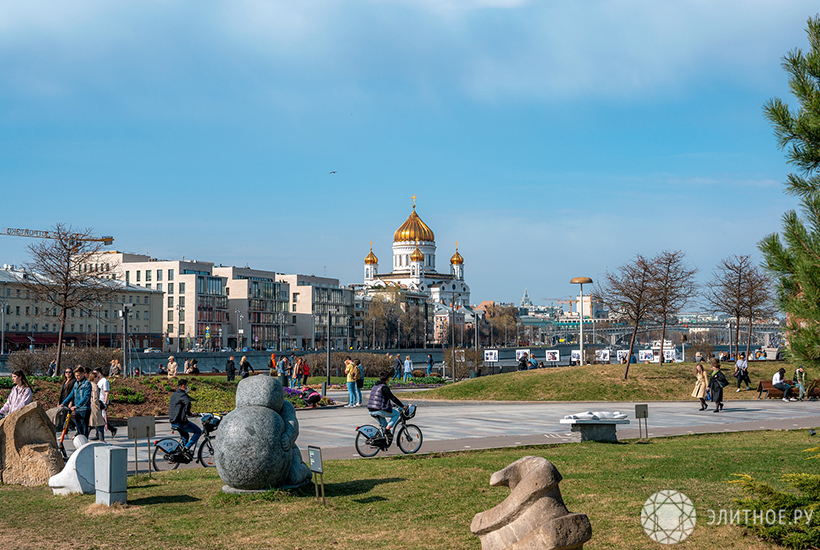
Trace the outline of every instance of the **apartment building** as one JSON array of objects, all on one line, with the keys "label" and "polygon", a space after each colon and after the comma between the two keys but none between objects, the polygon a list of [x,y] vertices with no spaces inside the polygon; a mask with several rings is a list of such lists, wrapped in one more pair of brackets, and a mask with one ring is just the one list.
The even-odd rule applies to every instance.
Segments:
[{"label": "apartment building", "polygon": [[[68,311],[63,337],[64,344],[84,346],[122,347],[124,338],[121,314],[124,304],[129,304],[128,331],[129,345],[136,348],[157,347],[162,345],[164,335],[162,326],[163,294],[155,290],[144,288],[104,276],[105,282],[113,290],[106,298]],[[58,311],[50,304],[37,300],[22,284],[26,276],[24,272],[11,266],[4,266],[0,271],[0,352],[56,345],[59,335]]]},{"label": "apartment building", "polygon": [[[291,274],[278,275],[278,280],[287,284],[290,296],[289,305],[290,313],[296,316],[294,320],[298,336],[302,340],[305,347],[325,347],[328,342],[328,317],[330,321],[329,339],[331,347],[338,349],[348,349],[354,344],[354,337],[352,333],[353,313],[353,291],[340,285],[339,279],[311,275]],[[306,316],[310,316],[309,325]],[[307,329],[308,333],[303,332]]]}]

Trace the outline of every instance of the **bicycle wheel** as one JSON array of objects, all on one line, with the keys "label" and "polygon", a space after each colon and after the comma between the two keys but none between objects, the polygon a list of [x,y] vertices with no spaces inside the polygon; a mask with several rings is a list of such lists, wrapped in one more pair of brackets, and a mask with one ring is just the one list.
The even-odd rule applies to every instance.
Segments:
[{"label": "bicycle wheel", "polygon": [[357,435],[355,441],[355,446],[357,451],[360,456],[365,457],[373,457],[379,452],[380,448],[368,442],[372,438],[369,438],[362,433],[357,431]]},{"label": "bicycle wheel", "polygon": [[397,435],[397,443],[400,449],[406,454],[412,454],[417,452],[421,446],[423,441],[423,436],[421,430],[416,426],[411,424],[407,424],[402,427]]},{"label": "bicycle wheel", "polygon": [[159,472],[173,470],[178,468],[180,463],[174,459],[174,455],[181,450],[181,443],[177,440],[172,438],[168,438],[158,441],[155,445],[152,457],[152,465],[155,471]]},{"label": "bicycle wheel", "polygon": [[198,460],[203,467],[214,467],[215,465],[214,448],[212,439],[209,437],[205,437],[199,446],[198,455]]}]

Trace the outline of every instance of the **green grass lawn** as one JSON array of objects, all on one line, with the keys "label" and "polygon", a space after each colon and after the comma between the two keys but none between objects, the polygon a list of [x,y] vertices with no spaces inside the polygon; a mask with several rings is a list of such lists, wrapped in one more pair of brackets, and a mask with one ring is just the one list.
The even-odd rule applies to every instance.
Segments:
[{"label": "green grass lawn", "polygon": [[[634,364],[630,366],[628,381],[623,380],[624,365],[591,365],[571,367],[542,369],[487,376],[463,381],[436,389],[414,394],[414,398],[425,399],[523,401],[666,401],[690,400],[695,381],[695,363],[673,363],[664,365],[652,364]],[[780,362],[752,363],[749,372],[755,389],[759,380],[770,380],[775,371],[782,366],[787,369],[787,377],[791,379],[794,369],[791,365]],[[734,365],[725,365],[723,369],[730,384],[724,391],[724,400],[757,398],[757,392],[743,391],[737,394],[735,378],[731,376],[734,369]]]},{"label": "green grass lawn", "polygon": [[325,463],[326,507],[314,500],[312,487],[292,493],[272,492],[254,496],[231,496],[220,493],[221,482],[215,469],[197,469],[129,478],[129,505],[111,510],[94,505],[94,495],[54,497],[48,489],[0,485],[0,544],[7,548],[203,548],[350,549],[375,548],[406,549],[479,549],[479,540],[468,530],[473,515],[499,504],[510,492],[505,488],[489,488],[489,475],[524,455],[539,455],[552,461],[564,477],[561,489],[569,511],[587,513],[594,529],[588,549],[642,549],[655,547],[640,526],[640,507],[652,493],[665,489],[681,490],[696,504],[698,526],[680,548],[774,548],[738,526],[708,526],[708,509],[730,508],[740,495],[738,487],[728,483],[734,473],[746,473],[782,488],[781,474],[816,471],[816,461],[806,461],[801,451],[816,443],[805,431],[766,431],[654,439],[648,443],[630,441],[617,444],[586,443],[361,460],[329,461]]}]

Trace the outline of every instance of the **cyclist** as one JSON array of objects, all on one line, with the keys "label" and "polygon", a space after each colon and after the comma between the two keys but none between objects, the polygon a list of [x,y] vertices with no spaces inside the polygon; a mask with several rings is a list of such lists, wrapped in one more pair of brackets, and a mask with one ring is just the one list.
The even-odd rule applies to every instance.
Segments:
[{"label": "cyclist", "polygon": [[392,392],[387,383],[392,373],[389,369],[379,374],[379,380],[372,388],[367,406],[371,416],[377,419],[382,428],[389,434],[392,428],[400,418],[400,410],[394,410],[391,405],[391,401],[399,407],[404,408],[402,403]]},{"label": "cyclist", "polygon": [[191,400],[187,393],[188,391],[188,381],[184,379],[180,379],[177,385],[177,389],[172,395],[170,399],[169,412],[169,418],[172,429],[178,431],[184,443],[184,449],[189,458],[193,457],[192,450],[203,431],[197,425],[188,420],[188,416],[193,416],[191,413]]}]

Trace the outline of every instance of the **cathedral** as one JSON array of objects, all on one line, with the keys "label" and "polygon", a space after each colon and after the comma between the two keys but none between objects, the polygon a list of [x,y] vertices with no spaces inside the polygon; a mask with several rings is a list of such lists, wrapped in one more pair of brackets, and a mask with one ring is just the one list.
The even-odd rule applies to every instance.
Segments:
[{"label": "cathedral", "polygon": [[434,232],[417,215],[414,194],[413,199],[413,211],[405,222],[395,231],[392,249],[392,271],[388,273],[379,273],[379,261],[372,249],[372,241],[370,252],[364,259],[364,288],[373,291],[394,286],[412,293],[426,295],[433,303],[463,305],[468,305],[470,300],[469,286],[464,282],[463,258],[458,251],[458,242],[450,263],[449,273],[437,273],[436,268],[436,248]]}]

